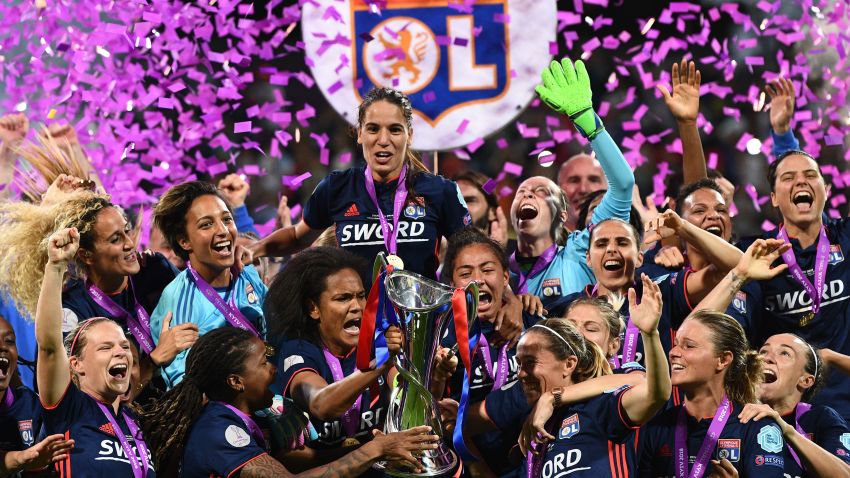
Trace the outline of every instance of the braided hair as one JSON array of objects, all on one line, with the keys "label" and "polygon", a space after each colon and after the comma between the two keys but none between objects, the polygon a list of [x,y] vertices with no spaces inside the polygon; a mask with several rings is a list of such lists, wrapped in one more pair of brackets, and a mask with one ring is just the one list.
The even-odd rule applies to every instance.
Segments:
[{"label": "braided hair", "polygon": [[228,385],[227,380],[230,375],[243,373],[245,362],[250,353],[249,344],[255,336],[249,332],[235,327],[222,327],[209,332],[198,339],[188,354],[184,379],[158,401],[150,404],[139,416],[144,436],[153,453],[156,469],[164,476],[176,476],[189,431],[204,409],[205,399],[231,402],[237,393]]}]

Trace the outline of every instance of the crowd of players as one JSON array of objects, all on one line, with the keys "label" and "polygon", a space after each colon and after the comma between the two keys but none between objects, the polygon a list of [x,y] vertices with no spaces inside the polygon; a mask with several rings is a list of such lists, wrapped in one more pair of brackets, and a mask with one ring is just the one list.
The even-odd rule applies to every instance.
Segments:
[{"label": "crowd of players", "polygon": [[[293,225],[283,202],[277,231],[260,239],[244,202],[250,187],[240,176],[230,174],[216,185],[195,180],[171,187],[157,202],[148,249],[142,253],[133,220],[104,191],[69,126],[45,128],[36,144],[24,140],[29,125],[22,115],[0,117],[0,166],[7,186],[18,156],[39,173],[16,183],[27,199],[9,198],[0,204],[0,285],[3,289],[0,346],[0,476],[266,477],[279,476],[383,476],[380,465],[422,472],[421,457],[453,442],[463,460],[455,476],[563,477],[850,476],[850,318],[844,250],[850,250],[850,221],[825,218],[828,189],[815,158],[801,150],[790,126],[795,101],[792,82],[782,79],[767,86],[774,148],[769,171],[772,204],[783,214],[779,228],[734,244],[729,208],[734,185],[706,166],[698,129],[700,74],[692,61],[672,66],[673,90],[661,89],[683,143],[684,185],[671,208],[660,212],[636,199],[634,174],[593,108],[590,82],[582,62],[565,59],[545,69],[537,94],[551,108],[569,117],[595,154],[574,156],[563,163],[556,180],[532,176],[521,183],[505,215],[482,175],[468,171],[452,180],[431,174],[410,149],[413,111],[407,96],[390,88],[376,88],[366,96],[358,111],[357,137],[366,165],[329,173],[308,198],[301,220]],[[459,288],[478,282],[480,336],[467,375],[453,325],[444,330],[428,388],[438,402],[443,430],[420,427],[384,434],[391,389],[399,383],[392,359],[357,367],[361,327],[373,281],[371,263],[383,251],[392,265]],[[380,331],[390,357],[402,353],[405,336],[396,326]]]}]

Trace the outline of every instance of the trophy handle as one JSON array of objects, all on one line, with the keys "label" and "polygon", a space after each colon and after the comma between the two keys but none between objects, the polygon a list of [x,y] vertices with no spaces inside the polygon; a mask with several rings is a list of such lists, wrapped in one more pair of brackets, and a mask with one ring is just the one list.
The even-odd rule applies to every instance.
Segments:
[{"label": "trophy handle", "polygon": [[378,280],[378,277],[381,271],[387,268],[388,264],[386,257],[386,253],[382,251],[377,254],[373,267],[372,281],[373,283]]}]

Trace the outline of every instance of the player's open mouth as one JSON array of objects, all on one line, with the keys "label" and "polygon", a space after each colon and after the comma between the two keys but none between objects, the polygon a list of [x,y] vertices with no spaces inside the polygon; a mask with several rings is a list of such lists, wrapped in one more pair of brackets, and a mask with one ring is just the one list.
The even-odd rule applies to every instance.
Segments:
[{"label": "player's open mouth", "polygon": [[390,152],[386,151],[380,151],[375,153],[375,158],[379,160],[382,164],[384,164],[390,160],[393,156],[394,155]]},{"label": "player's open mouth", "polygon": [[603,262],[603,268],[607,271],[619,271],[623,269],[625,265],[625,261],[622,259],[608,259]]},{"label": "player's open mouth", "polygon": [[117,364],[112,366],[108,369],[108,373],[113,377],[117,379],[123,379],[127,377],[128,368],[128,364]]},{"label": "player's open mouth", "polygon": [[11,362],[8,357],[0,357],[0,380],[6,379],[11,366]]},{"label": "player's open mouth", "polygon": [[521,204],[516,213],[519,220],[527,220],[534,219],[538,214],[538,209],[534,205],[530,204]]},{"label": "player's open mouth", "polygon": [[722,237],[722,228],[719,226],[709,226],[704,230],[716,236],[721,237]]},{"label": "player's open mouth", "polygon": [[799,191],[792,196],[792,203],[797,206],[800,212],[806,212],[810,211],[813,203],[813,195],[808,191]]},{"label": "player's open mouth", "polygon": [[137,256],[135,251],[132,252],[124,256],[124,261],[129,263],[133,263],[137,262]]},{"label": "player's open mouth", "polygon": [[763,383],[768,384],[776,382],[777,378],[778,378],[775,371],[767,369],[764,369],[763,374]]},{"label": "player's open mouth", "polygon": [[359,336],[361,319],[352,319],[346,320],[343,324],[343,331],[348,334],[352,335]]},{"label": "player's open mouth", "polygon": [[685,366],[681,364],[675,363],[674,362],[671,366],[671,371],[675,372],[677,371],[681,371],[685,369]]},{"label": "player's open mouth", "polygon": [[232,252],[232,247],[233,243],[229,240],[225,240],[227,241],[223,241],[213,244],[212,248],[216,253],[223,257],[227,257],[231,256]]}]

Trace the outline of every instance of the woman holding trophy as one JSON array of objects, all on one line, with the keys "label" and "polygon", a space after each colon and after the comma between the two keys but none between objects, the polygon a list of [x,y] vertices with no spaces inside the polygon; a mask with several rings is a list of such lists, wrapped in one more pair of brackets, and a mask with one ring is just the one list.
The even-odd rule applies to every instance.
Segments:
[{"label": "woman holding trophy", "polygon": [[[297,254],[276,277],[270,288],[264,305],[270,326],[270,337],[279,350],[276,359],[279,372],[273,389],[275,393],[291,398],[300,408],[308,413],[319,438],[303,449],[290,452],[283,457],[284,464],[291,470],[299,471],[326,463],[370,440],[374,429],[383,429],[391,383],[395,373],[390,360],[368,372],[358,371],[355,364],[356,352],[366,295],[361,274],[367,265],[363,259],[341,248],[314,247]],[[392,356],[401,350],[401,333],[396,327],[385,332],[388,351]]]}]

